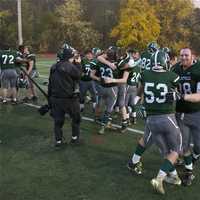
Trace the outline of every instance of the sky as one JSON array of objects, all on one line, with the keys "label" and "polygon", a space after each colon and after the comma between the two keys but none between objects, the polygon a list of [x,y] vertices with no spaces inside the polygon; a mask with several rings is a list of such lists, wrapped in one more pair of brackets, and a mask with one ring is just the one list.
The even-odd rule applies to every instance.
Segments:
[{"label": "sky", "polygon": [[200,0],[193,0],[196,6],[199,7],[200,7]]}]

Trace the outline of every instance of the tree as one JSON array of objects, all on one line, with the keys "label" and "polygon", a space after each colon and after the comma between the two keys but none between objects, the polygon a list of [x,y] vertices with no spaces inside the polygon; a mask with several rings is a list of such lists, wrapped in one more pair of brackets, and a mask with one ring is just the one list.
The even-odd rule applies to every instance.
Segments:
[{"label": "tree", "polygon": [[190,43],[191,46],[194,51],[198,54],[200,54],[200,8],[196,8],[193,12],[188,21],[188,24],[190,28],[191,34],[189,39]]},{"label": "tree", "polygon": [[10,47],[15,47],[17,43],[17,25],[16,20],[17,16],[16,7],[17,4],[11,0],[3,0],[1,1],[0,2],[0,46],[6,44],[6,45],[10,45]]},{"label": "tree", "polygon": [[191,1],[192,0],[149,0],[150,4],[153,6],[156,11],[156,15],[160,22],[161,29],[160,34],[158,40],[158,42],[164,46],[168,46],[172,48],[177,52],[180,48],[189,44],[189,39],[191,35],[190,29],[187,23],[186,23],[193,10],[193,5]]},{"label": "tree", "polygon": [[95,46],[99,41],[100,36],[99,33],[92,28],[91,23],[82,20],[82,16],[81,5],[79,1],[80,0],[65,0],[65,1],[62,5],[58,6],[55,12],[55,22],[56,23],[52,24],[53,28],[53,32],[54,40],[56,39],[56,40],[61,42],[66,41],[76,48],[87,48]]},{"label": "tree", "polygon": [[143,0],[139,1],[135,0],[127,0],[123,2],[123,6],[120,11],[120,17],[118,25],[114,27],[111,33],[111,37],[113,37],[117,38],[117,44],[123,47],[126,47],[132,45],[140,49],[144,48],[148,42],[156,40],[159,37],[160,29],[159,21],[155,15],[155,11],[152,6],[150,6],[147,0]]}]

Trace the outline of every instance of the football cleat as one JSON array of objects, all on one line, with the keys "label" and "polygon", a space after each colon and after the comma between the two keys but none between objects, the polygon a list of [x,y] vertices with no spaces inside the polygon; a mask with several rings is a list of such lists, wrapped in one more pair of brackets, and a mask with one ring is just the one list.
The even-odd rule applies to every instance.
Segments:
[{"label": "football cleat", "polygon": [[95,116],[94,121],[95,123],[101,125],[102,123],[102,121],[100,117]]},{"label": "football cleat", "polygon": [[176,162],[176,165],[179,166],[184,166],[184,159],[179,157]]},{"label": "football cleat", "polygon": [[5,104],[7,104],[7,100],[5,99],[3,99],[2,103]]},{"label": "football cleat", "polygon": [[79,139],[71,139],[70,144],[71,145],[75,146],[79,146],[79,145],[83,144],[83,141]]},{"label": "football cleat", "polygon": [[193,175],[192,171],[188,171],[190,170],[186,171],[182,179],[182,182],[183,186],[190,186],[191,185],[193,180],[194,180],[195,176]]},{"label": "football cleat", "polygon": [[101,135],[105,134],[105,131],[106,129],[114,131],[115,130],[117,130],[117,128],[113,127],[111,121],[107,122],[106,124],[102,123],[101,127],[98,133]]},{"label": "football cleat", "polygon": [[131,159],[127,164],[127,169],[128,167],[129,171],[133,172],[138,175],[141,175],[143,170],[142,167],[142,162],[139,162],[135,164],[134,165]]},{"label": "football cleat", "polygon": [[31,99],[32,101],[36,102],[38,99],[38,97],[36,96],[32,96]]},{"label": "football cleat", "polygon": [[98,130],[98,134],[103,135],[105,134],[105,125],[102,125],[99,131]]},{"label": "football cleat", "polygon": [[167,175],[164,180],[166,183],[177,185],[181,185],[182,182],[178,175],[175,176],[171,175]]},{"label": "football cleat", "polygon": [[131,117],[131,123],[133,124],[137,124],[137,118],[135,117]]},{"label": "football cleat", "polygon": [[125,133],[128,127],[128,120],[124,120],[122,123],[122,125],[120,131],[121,133]]},{"label": "football cleat", "polygon": [[151,184],[156,192],[157,192],[164,195],[165,193],[165,191],[163,185],[163,180],[160,178],[155,178],[151,180]]},{"label": "football cleat", "polygon": [[16,98],[13,98],[11,101],[12,105],[16,105],[18,102]]}]

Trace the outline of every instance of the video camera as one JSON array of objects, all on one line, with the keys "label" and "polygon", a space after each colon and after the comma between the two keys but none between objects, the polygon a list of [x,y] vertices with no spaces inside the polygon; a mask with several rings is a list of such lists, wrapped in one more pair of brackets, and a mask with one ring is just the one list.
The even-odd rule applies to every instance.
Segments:
[{"label": "video camera", "polygon": [[42,106],[38,109],[38,113],[39,112],[41,116],[45,116],[44,115],[49,112],[50,108],[48,104],[46,104]]}]

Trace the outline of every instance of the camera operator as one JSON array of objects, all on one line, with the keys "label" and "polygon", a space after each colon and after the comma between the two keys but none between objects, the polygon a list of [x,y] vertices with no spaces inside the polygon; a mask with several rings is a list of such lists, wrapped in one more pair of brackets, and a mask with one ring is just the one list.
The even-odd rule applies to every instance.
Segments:
[{"label": "camera operator", "polygon": [[51,67],[48,89],[49,105],[51,110],[51,114],[54,120],[55,145],[57,147],[64,145],[62,126],[63,128],[66,112],[72,120],[71,122],[72,128],[72,137],[70,143],[73,144],[80,144],[79,138],[80,132],[80,124],[81,118],[80,113],[79,92],[78,88],[79,82],[81,75],[81,60],[80,56],[74,56],[72,48],[63,49],[62,55],[60,61],[55,64]]}]

